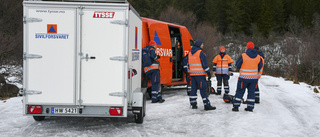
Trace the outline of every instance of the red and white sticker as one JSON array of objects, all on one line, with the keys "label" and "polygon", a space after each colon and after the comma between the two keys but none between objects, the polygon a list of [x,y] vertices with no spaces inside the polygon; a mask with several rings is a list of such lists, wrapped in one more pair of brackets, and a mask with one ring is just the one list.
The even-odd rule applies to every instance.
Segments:
[{"label": "red and white sticker", "polygon": [[113,18],[115,14],[115,12],[111,12],[99,11],[95,11],[93,15],[93,18]]}]

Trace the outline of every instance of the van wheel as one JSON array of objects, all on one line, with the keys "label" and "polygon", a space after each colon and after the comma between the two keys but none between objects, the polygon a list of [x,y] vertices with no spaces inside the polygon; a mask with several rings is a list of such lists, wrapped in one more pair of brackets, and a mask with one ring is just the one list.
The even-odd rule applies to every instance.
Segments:
[{"label": "van wheel", "polygon": [[45,119],[45,116],[33,116],[34,120],[37,121],[41,121]]}]

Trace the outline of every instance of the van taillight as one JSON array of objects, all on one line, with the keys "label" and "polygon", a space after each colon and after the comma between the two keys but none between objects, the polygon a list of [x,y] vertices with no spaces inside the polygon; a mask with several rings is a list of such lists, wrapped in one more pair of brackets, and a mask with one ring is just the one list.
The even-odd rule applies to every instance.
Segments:
[{"label": "van taillight", "polygon": [[42,112],[42,106],[29,106],[29,109],[28,110],[30,114],[41,114]]},{"label": "van taillight", "polygon": [[110,107],[109,111],[110,115],[122,115],[122,111],[123,112],[121,107]]}]

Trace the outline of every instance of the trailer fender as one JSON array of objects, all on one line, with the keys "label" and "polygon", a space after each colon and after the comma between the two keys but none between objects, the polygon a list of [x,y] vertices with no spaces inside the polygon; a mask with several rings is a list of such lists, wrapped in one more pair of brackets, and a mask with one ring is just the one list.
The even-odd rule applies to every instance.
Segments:
[{"label": "trailer fender", "polygon": [[142,89],[137,89],[133,92],[132,103],[132,107],[134,108],[139,107],[143,107],[144,105],[144,96],[146,92],[147,89],[145,88],[140,88]]}]

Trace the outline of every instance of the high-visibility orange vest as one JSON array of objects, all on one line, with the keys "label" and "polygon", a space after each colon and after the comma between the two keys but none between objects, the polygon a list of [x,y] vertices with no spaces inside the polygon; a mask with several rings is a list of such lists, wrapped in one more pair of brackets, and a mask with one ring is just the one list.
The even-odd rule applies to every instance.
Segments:
[{"label": "high-visibility orange vest", "polygon": [[144,68],[144,72],[146,73],[152,70],[159,69],[160,69],[159,64],[153,64],[149,66]]},{"label": "high-visibility orange vest", "polygon": [[259,72],[259,78],[261,78],[263,72],[264,64],[265,63],[263,57],[260,56],[262,61],[263,65],[260,71]]},{"label": "high-visibility orange vest", "polygon": [[215,63],[216,63],[216,74],[228,74],[229,71],[229,67],[232,67],[227,64],[232,63],[233,63],[233,61],[231,57],[229,55],[225,54],[223,58],[221,58],[221,55],[217,55],[212,62]]},{"label": "high-visibility orange vest", "polygon": [[188,56],[188,63],[189,67],[188,72],[190,75],[191,76],[199,76],[206,75],[206,73],[202,66],[202,63],[200,57],[201,50],[196,51],[192,56],[191,52]]},{"label": "high-visibility orange vest", "polygon": [[258,54],[256,58],[251,58],[245,53],[242,54],[243,62],[240,69],[240,74],[239,78],[248,79],[259,79],[258,68],[259,63],[261,58]]}]

